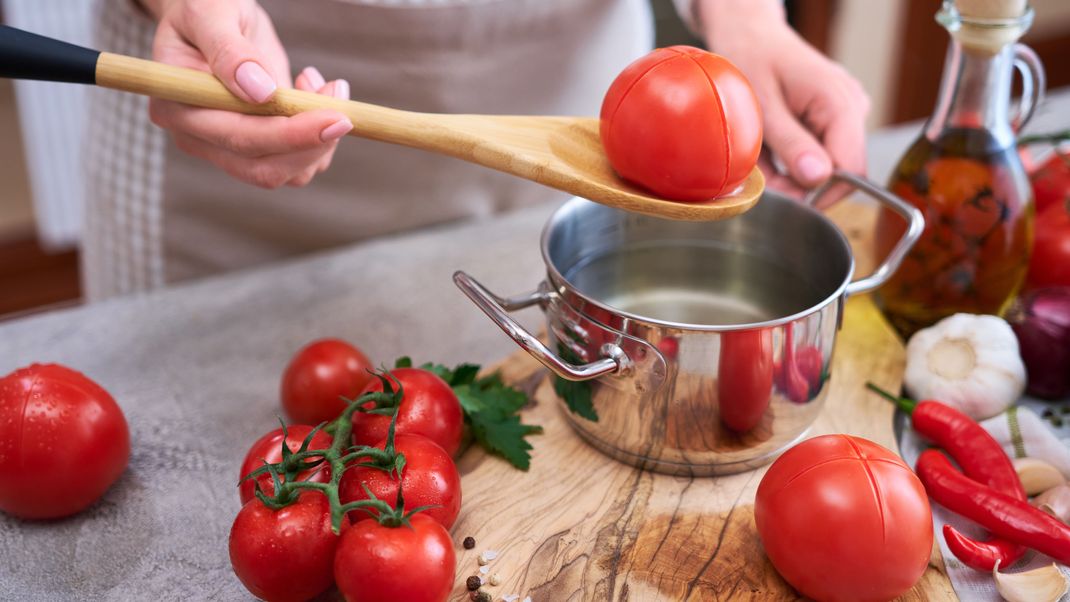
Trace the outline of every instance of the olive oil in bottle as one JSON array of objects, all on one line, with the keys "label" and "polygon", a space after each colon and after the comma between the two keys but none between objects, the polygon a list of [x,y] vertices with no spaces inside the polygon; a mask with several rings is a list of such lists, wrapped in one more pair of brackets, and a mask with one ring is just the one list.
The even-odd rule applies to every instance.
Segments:
[{"label": "olive oil in bottle", "polygon": [[[1044,81],[1042,68],[1031,50],[1015,42],[1032,20],[1032,9],[1018,16],[999,19],[987,17],[976,23],[956,9],[955,3],[947,0],[936,18],[952,35],[936,107],[922,134],[901,159],[890,180],[889,189],[919,209],[926,219],[925,231],[892,279],[877,292],[876,301],[892,324],[905,337],[953,313],[1003,314],[1025,279],[1032,243],[1033,201],[1030,185],[1016,148],[1016,133],[1039,101]],[[906,223],[886,210],[878,221],[878,248],[886,255],[904,230]],[[1022,68],[1025,93],[1017,119],[1010,116],[1011,82],[1016,64]]]}]

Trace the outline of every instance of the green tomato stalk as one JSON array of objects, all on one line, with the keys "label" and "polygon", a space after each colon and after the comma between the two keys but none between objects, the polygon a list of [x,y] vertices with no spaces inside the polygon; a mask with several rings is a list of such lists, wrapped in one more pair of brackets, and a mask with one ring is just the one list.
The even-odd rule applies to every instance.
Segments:
[{"label": "green tomato stalk", "polygon": [[[294,503],[302,490],[319,490],[328,498],[331,513],[332,531],[339,534],[343,518],[351,511],[362,510],[377,518],[382,525],[393,527],[409,524],[409,516],[433,506],[423,506],[404,514],[401,477],[405,462],[404,455],[395,450],[395,434],[397,417],[403,394],[403,386],[386,371],[374,372],[383,384],[383,391],[367,393],[354,400],[347,400],[347,408],[333,421],[317,425],[304,440],[297,452],[291,451],[285,443],[285,425],[283,425],[282,460],[277,463],[268,463],[244,476],[241,482],[267,474],[271,474],[275,495],[268,496],[255,480],[255,497],[271,510],[278,510]],[[377,498],[362,484],[369,499],[342,504],[339,497],[339,486],[343,474],[352,463],[361,458],[369,459],[356,465],[378,468],[400,480],[395,508]],[[381,414],[388,409],[391,419],[385,448],[350,445],[353,414],[358,411]],[[330,466],[331,478],[327,484],[296,480],[299,473],[324,465]],[[312,439],[321,429],[332,436],[332,445],[326,449],[309,449]],[[370,402],[373,407],[365,409]]]}]

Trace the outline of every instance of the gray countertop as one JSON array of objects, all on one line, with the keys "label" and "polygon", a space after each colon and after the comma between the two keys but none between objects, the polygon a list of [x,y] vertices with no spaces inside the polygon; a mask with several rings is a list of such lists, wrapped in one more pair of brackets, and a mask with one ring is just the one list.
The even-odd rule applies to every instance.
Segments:
[{"label": "gray countertop", "polygon": [[[56,522],[22,522],[0,514],[0,599],[49,600],[241,599],[248,596],[231,573],[225,540],[239,505],[235,484],[241,459],[251,442],[277,424],[279,377],[290,356],[307,341],[328,335],[349,339],[381,363],[407,353],[417,360],[492,362],[515,350],[515,346],[454,288],[450,275],[463,268],[499,294],[510,295],[534,289],[543,272],[538,242],[541,229],[554,206],[539,206],[500,216],[384,239],[261,269],[221,276],[149,294],[0,323],[0,375],[32,362],[58,362],[82,371],[110,391],[124,410],[133,435],[130,469],[102,500],[78,516]],[[870,175],[879,182],[918,131],[917,125],[876,133],[870,140]],[[1044,131],[1066,126],[1070,95],[1066,91],[1044,108],[1033,129]],[[518,314],[527,325],[537,329],[541,318],[535,309]]]}]

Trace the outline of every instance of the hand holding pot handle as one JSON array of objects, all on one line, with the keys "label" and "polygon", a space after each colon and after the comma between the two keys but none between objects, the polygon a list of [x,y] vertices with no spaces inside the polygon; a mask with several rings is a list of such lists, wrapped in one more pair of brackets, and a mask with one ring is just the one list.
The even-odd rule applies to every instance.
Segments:
[{"label": "hand holding pot handle", "polygon": [[836,170],[827,182],[807,195],[803,202],[812,207],[830,188],[839,183],[867,193],[881,204],[899,214],[908,222],[908,227],[902,237],[881,265],[869,276],[851,282],[845,291],[848,296],[867,293],[883,285],[896,271],[907,254],[920,238],[924,228],[924,218],[919,210],[891,192],[862,177],[842,171]]},{"label": "hand holding pot handle", "polygon": [[549,300],[549,293],[541,290],[529,294],[507,299],[499,297],[488,290],[465,272],[459,271],[454,273],[453,280],[465,295],[472,301],[522,348],[556,374],[568,380],[575,381],[591,380],[601,376],[617,372],[621,367],[620,359],[616,357],[603,358],[587,364],[577,365],[567,362],[555,353],[534,335],[508,315],[508,312],[521,309]]}]

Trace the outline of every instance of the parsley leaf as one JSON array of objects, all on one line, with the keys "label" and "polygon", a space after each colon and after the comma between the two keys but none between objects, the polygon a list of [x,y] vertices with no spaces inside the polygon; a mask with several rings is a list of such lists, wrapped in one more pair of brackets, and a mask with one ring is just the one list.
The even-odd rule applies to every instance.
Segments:
[{"label": "parsley leaf", "polygon": [[[590,382],[584,381],[570,381],[555,375],[554,380],[554,390],[565,402],[570,411],[579,416],[594,422],[598,421],[598,416],[592,400],[592,386]],[[566,361],[573,363],[582,363],[580,358],[570,349],[562,343],[558,343],[558,354]]]},{"label": "parsley leaf", "polygon": [[[526,471],[530,466],[530,451],[533,447],[524,439],[529,435],[543,432],[540,426],[522,424],[518,413],[529,399],[525,393],[505,383],[498,372],[479,378],[480,365],[464,363],[451,369],[441,364],[426,363],[419,367],[436,374],[450,385],[460,401],[465,417],[465,421],[470,427],[475,440],[487,451],[501,456],[518,468]],[[408,357],[397,359],[396,367],[410,367],[414,364]]]}]

